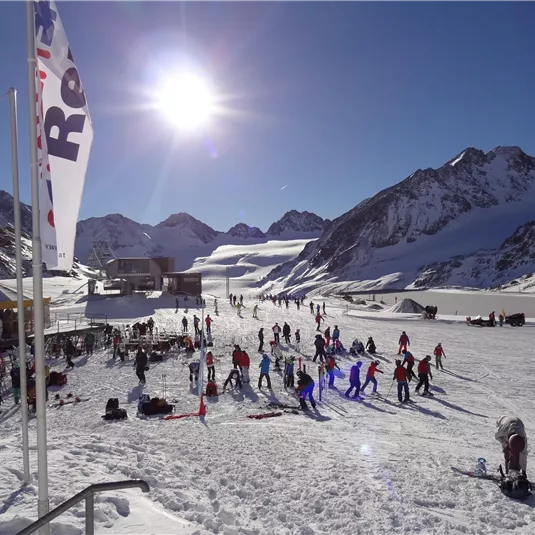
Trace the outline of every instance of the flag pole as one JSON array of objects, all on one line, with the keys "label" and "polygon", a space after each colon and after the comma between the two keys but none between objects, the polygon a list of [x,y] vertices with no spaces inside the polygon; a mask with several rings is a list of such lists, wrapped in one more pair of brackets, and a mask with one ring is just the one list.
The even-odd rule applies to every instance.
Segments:
[{"label": "flag pole", "polygon": [[[28,90],[30,145],[31,194],[32,202],[32,260],[33,292],[34,335],[36,386],[37,438],[38,460],[38,517],[40,518],[49,512],[48,481],[47,450],[46,405],[45,365],[44,358],[44,317],[43,294],[41,239],[40,232],[39,187],[37,148],[36,89],[36,66],[34,4],[32,0],[26,0],[26,21],[28,65]],[[48,535],[50,531],[48,523],[39,529],[39,535]]]},{"label": "flag pole", "polygon": [[21,402],[23,465],[24,483],[29,484],[31,480],[30,472],[29,459],[28,418],[27,385],[26,351],[25,330],[25,319],[21,242],[21,220],[19,186],[18,145],[17,102],[17,93],[15,88],[9,88],[10,108],[11,138],[12,173],[13,183],[14,213],[15,246],[16,264],[17,294],[18,328]]}]

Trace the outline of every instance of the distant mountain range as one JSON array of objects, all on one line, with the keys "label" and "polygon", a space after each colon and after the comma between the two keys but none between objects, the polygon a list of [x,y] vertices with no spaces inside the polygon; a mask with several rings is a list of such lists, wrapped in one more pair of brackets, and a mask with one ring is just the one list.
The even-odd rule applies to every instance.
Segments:
[{"label": "distant mountain range", "polygon": [[360,203],[356,207],[334,220],[319,239],[308,244],[296,259],[281,265],[268,275],[264,282],[286,288],[314,288],[327,284],[351,289],[351,281],[367,281],[367,288],[394,288],[450,285],[484,287],[502,284],[535,270],[535,213],[533,209],[535,198],[535,159],[516,147],[498,147],[488,153],[470,147],[437,169],[419,169],[401,182]]}]

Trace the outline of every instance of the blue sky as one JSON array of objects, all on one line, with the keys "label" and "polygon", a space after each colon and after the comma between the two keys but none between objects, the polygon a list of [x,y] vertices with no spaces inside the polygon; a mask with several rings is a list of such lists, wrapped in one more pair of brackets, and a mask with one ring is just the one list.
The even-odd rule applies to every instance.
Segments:
[{"label": "blue sky", "polygon": [[[154,224],[177,212],[187,212],[220,231],[240,221],[265,229],[289,209],[310,210],[326,218],[336,218],[363,199],[405,178],[417,168],[437,167],[468,146],[489,150],[498,145],[518,145],[535,156],[535,4],[526,2],[302,3],[102,3],[60,2],[59,8],[86,93],[95,133],[80,218],[120,213],[137,221]],[[233,113],[216,118],[204,137],[180,138],[157,112],[143,109],[147,92],[156,85],[156,73],[173,72],[184,57],[206,72]],[[0,94],[10,86],[19,88],[21,198],[30,202],[29,182],[24,3],[1,3],[0,31],[3,54]],[[0,188],[11,191],[8,102],[0,103]]]}]

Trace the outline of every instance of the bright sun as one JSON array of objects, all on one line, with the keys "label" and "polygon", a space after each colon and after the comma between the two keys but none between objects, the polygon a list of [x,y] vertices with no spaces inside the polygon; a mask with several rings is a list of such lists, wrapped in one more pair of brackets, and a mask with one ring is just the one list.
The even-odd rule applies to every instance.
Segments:
[{"label": "bright sun", "polygon": [[214,99],[207,82],[198,76],[191,74],[184,74],[175,77],[164,83],[157,95],[158,106],[171,124],[180,130],[189,131],[197,130],[205,126],[208,122],[214,110]]}]

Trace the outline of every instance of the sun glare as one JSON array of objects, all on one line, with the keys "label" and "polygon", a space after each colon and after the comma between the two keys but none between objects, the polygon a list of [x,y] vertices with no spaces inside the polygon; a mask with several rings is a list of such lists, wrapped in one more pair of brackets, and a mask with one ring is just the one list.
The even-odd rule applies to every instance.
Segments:
[{"label": "sun glare", "polygon": [[207,82],[198,76],[191,74],[184,74],[175,77],[164,83],[157,96],[158,102],[158,107],[170,123],[179,130],[194,131],[206,126],[214,110],[214,98]]}]

